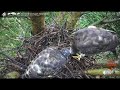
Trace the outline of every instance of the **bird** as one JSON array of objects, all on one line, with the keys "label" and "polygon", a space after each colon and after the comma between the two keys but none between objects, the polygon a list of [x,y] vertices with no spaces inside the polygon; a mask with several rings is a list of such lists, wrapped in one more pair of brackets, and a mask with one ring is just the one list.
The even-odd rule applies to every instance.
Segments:
[{"label": "bird", "polygon": [[109,51],[113,52],[113,53],[117,58],[116,48],[119,44],[120,43],[119,38],[116,32],[115,32],[111,30],[100,28],[99,28],[95,26],[89,26],[86,28],[80,29],[74,32],[73,34],[73,38],[71,44],[72,42],[72,47],[71,45],[72,50],[73,58],[75,57],[79,57],[76,59],[80,60],[81,56],[79,55],[83,54],[85,56],[89,56],[97,54],[101,52],[104,52]]},{"label": "bird", "polygon": [[49,47],[48,47],[42,51],[36,56],[34,60],[32,60],[31,64],[30,64],[24,73],[21,78],[24,78],[22,79],[27,78],[54,78],[56,74],[62,66],[63,66],[70,60],[68,59],[71,53],[70,51],[71,51],[69,47],[68,48],[64,47],[66,48],[61,48],[61,49],[56,46],[55,47],[53,46]]}]

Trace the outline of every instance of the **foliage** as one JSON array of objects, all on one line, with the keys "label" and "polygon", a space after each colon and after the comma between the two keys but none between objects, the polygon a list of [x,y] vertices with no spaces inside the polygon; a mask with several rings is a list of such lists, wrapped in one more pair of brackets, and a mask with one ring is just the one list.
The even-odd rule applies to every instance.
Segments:
[{"label": "foliage", "polygon": [[20,76],[20,74],[16,71],[12,71],[14,72],[11,72],[5,75],[4,78],[11,79],[19,78]]},{"label": "foliage", "polygon": [[3,18],[0,18],[0,48],[7,49],[18,47],[23,44],[22,43],[22,42],[24,38],[29,37],[31,36],[30,31],[31,33],[31,24],[29,20],[27,19],[29,18],[17,17],[7,17]]},{"label": "foliage", "polygon": [[[92,12],[88,11],[90,12],[84,12],[86,13],[82,15],[77,22],[75,26],[75,29],[82,28],[84,28],[95,23],[100,21],[105,18],[107,18],[107,20],[115,19],[120,17],[120,13],[118,12],[103,12],[105,11],[101,12]],[[45,16],[46,20],[46,24],[48,25],[52,24],[56,24],[60,26],[63,26],[65,21],[68,19],[69,20],[71,13],[72,12],[46,12]],[[120,29],[119,31],[120,25],[120,21],[115,21],[117,22],[105,23],[101,24],[101,23],[95,25],[95,26],[100,27],[101,27],[112,30],[118,33],[119,35],[120,33]]]},{"label": "foliage", "polygon": [[[84,15],[81,17],[80,18],[77,24],[76,23],[76,28],[83,28],[93,24],[93,23],[98,22],[105,18],[108,20],[117,19],[120,17],[120,16],[119,12],[88,12],[88,13]],[[118,21],[107,23],[102,23],[104,24],[100,23],[95,25],[96,26],[101,27],[112,30],[116,32],[120,35],[120,20]]]},{"label": "foliage", "polygon": [[86,27],[99,20],[103,18],[105,14],[105,12],[87,12],[86,14],[81,17],[80,18],[77,24],[76,25],[77,28],[82,28]]}]

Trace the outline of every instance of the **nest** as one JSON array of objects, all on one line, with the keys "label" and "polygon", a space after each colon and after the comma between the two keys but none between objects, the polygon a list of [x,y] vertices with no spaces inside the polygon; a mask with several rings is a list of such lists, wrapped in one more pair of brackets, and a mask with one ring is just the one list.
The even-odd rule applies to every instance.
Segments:
[{"label": "nest", "polygon": [[86,58],[83,58],[79,61],[72,58],[71,58],[69,62],[62,66],[60,70],[59,68],[58,74],[57,72],[54,77],[57,78],[76,78],[80,79],[87,78],[93,78],[95,77],[85,74],[85,72],[84,71],[93,67],[94,67],[94,58],[93,60],[89,62],[88,58],[84,57]]},{"label": "nest", "polygon": [[[11,68],[15,70],[17,67],[17,69],[21,74],[22,75],[25,71],[28,66],[31,62],[36,56],[39,53],[43,50],[50,46],[58,46],[60,48],[66,47],[70,47],[70,43],[71,41],[70,34],[66,31],[68,30],[57,28],[46,28],[48,29],[44,30],[46,32],[42,32],[37,35],[33,36],[30,38],[26,38],[24,41],[22,46],[18,48],[16,53],[19,53],[17,54],[19,55],[10,61],[14,64],[8,65],[10,70],[10,68]],[[84,71],[85,70],[89,69],[93,67],[94,67],[95,60],[90,58],[85,57],[83,58],[79,61],[76,60],[72,58],[68,58],[70,59],[68,63],[64,65],[63,66],[59,71],[58,70],[56,75],[55,73],[55,77],[60,78],[92,78],[94,77],[85,74]],[[17,62],[13,62],[13,60],[15,61]],[[14,65],[14,69],[13,67]]]}]

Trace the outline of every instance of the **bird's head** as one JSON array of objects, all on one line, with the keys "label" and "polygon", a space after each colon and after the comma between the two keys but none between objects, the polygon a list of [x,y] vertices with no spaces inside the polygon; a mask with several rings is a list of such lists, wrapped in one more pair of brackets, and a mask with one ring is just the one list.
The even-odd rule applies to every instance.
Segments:
[{"label": "bird's head", "polygon": [[78,60],[80,60],[83,56],[84,58],[85,54],[79,53],[74,53],[72,48],[70,47],[64,47],[66,48],[62,48],[60,51],[62,55],[66,58],[68,58],[70,56],[75,59]]}]

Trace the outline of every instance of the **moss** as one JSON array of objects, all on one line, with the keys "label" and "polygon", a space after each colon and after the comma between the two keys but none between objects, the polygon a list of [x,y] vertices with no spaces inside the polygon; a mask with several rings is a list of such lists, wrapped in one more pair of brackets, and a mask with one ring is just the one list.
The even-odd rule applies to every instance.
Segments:
[{"label": "moss", "polygon": [[15,78],[19,78],[20,76],[20,74],[16,71],[12,71],[14,72],[11,72],[7,74],[6,74],[4,78],[10,78],[14,79]]},{"label": "moss", "polygon": [[[85,71],[86,74],[95,75],[95,76],[98,75],[103,75],[101,76],[106,75],[104,76],[109,75],[104,73],[109,71],[110,73],[110,70],[106,68],[102,68],[104,69],[92,69]],[[115,70],[114,73],[108,74],[112,76],[112,75],[115,76],[113,75],[117,76],[120,76],[120,71],[119,70]]]}]

